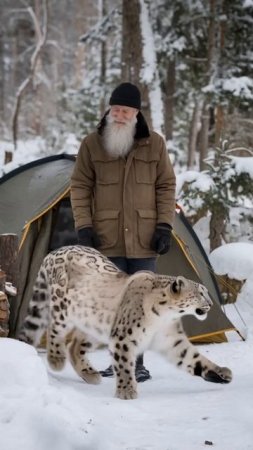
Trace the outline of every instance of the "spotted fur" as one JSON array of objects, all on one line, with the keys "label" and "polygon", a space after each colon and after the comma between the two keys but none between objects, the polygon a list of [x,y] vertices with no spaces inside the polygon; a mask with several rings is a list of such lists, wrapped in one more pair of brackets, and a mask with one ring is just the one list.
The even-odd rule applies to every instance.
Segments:
[{"label": "spotted fur", "polygon": [[[133,399],[137,397],[137,384],[135,378],[135,361],[137,356],[149,348],[161,353],[178,367],[194,375],[201,376],[204,380],[221,383],[229,383],[233,376],[228,368],[220,367],[202,355],[188,340],[181,323],[181,317],[187,314],[195,315],[199,319],[204,319],[212,304],[205,286],[181,277],[167,276],[143,271],[130,276],[121,271],[104,256],[94,249],[78,246],[68,246],[57,250],[47,255],[42,264],[35,283],[27,317],[19,338],[37,347],[46,328],[47,330],[47,356],[49,364],[54,370],[61,370],[65,363],[67,356],[78,375],[88,383],[97,384],[101,379],[99,372],[94,369],[87,358],[87,353],[95,349],[98,343],[108,344],[116,377],[116,397],[123,399]],[[66,347],[66,337],[71,332],[70,343]]]}]

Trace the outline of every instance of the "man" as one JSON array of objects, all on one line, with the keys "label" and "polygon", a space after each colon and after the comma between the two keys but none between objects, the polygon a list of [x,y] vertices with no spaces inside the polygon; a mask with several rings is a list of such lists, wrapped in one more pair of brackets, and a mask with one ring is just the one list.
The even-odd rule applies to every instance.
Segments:
[{"label": "man", "polygon": [[[122,83],[113,91],[109,102],[110,108],[103,117],[96,131],[87,136],[83,141],[80,148],[71,180],[71,202],[79,244],[96,248],[112,260],[119,268],[127,273],[132,274],[139,270],[150,270],[155,272],[157,254],[164,254],[169,250],[175,207],[175,175],[162,137],[149,129],[141,110],[141,97],[139,89],[131,83]],[[151,378],[149,372],[143,365],[143,355],[139,355],[136,364],[136,379],[140,382]],[[101,372],[103,376],[113,376],[111,365],[107,370]]]}]

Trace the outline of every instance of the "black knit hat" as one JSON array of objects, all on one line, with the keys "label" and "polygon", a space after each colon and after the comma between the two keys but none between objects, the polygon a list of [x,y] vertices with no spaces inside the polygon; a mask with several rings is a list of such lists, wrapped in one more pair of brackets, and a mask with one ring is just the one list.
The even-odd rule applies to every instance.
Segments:
[{"label": "black knit hat", "polygon": [[141,110],[141,95],[139,90],[137,86],[133,84],[126,82],[127,83],[122,83],[114,89],[114,90],[111,95],[109,103],[111,105],[116,105],[127,106]]}]

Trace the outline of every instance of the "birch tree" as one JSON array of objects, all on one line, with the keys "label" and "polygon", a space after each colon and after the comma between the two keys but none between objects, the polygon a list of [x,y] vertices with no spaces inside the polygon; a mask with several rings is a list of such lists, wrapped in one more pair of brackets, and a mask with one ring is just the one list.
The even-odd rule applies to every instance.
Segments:
[{"label": "birch tree", "polygon": [[31,57],[29,73],[26,79],[22,82],[17,91],[16,96],[13,115],[12,126],[14,148],[15,150],[17,146],[18,132],[18,120],[21,103],[23,97],[29,85],[33,82],[36,71],[37,66],[41,53],[44,49],[47,37],[48,25],[48,0],[43,0],[43,23],[40,25],[39,20],[34,11],[31,7],[27,7],[27,12],[30,16],[32,20],[35,29],[36,41],[36,46],[34,51]]}]

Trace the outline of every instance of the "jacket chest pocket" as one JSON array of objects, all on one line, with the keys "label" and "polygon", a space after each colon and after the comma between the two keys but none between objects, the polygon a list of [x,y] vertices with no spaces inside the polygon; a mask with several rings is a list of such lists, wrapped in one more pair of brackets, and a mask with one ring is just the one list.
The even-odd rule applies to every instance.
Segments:
[{"label": "jacket chest pocket", "polygon": [[145,155],[138,156],[136,155],[134,160],[135,164],[135,178],[137,183],[154,184],[156,180],[157,174],[157,166],[158,160],[149,156],[149,155],[145,156]]},{"label": "jacket chest pocket", "polygon": [[99,184],[103,184],[107,185],[120,183],[119,182],[119,171],[120,173],[119,160],[115,160],[101,161],[94,161],[95,170],[96,174],[96,182]]}]

